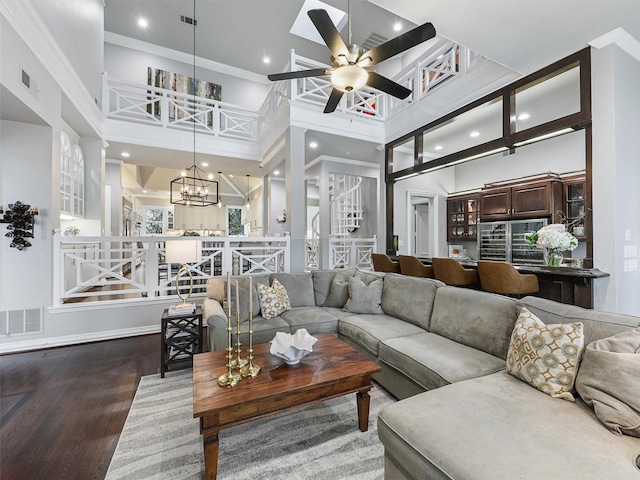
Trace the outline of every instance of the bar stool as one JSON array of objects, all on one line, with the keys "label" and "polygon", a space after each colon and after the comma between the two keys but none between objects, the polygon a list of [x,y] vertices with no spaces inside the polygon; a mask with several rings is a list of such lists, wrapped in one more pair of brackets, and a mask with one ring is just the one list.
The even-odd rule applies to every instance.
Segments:
[{"label": "bar stool", "polygon": [[469,286],[477,284],[479,280],[477,270],[465,268],[456,260],[451,258],[432,258],[432,264],[436,279],[442,281],[448,285],[459,286]]},{"label": "bar stool", "polygon": [[372,253],[372,260],[374,271],[380,272],[384,272],[401,273],[399,262],[392,260],[388,255],[384,254],[376,253]]},{"label": "bar stool", "polygon": [[404,255],[400,255],[399,258],[400,270],[403,275],[414,276],[419,277],[434,278],[433,268],[430,266],[424,265],[417,257],[413,256]]},{"label": "bar stool", "polygon": [[537,276],[533,274],[522,274],[509,263],[500,261],[486,261],[478,260],[477,265],[478,271],[480,278],[482,289],[486,291],[500,294],[520,296],[537,292],[539,291],[539,285]]}]

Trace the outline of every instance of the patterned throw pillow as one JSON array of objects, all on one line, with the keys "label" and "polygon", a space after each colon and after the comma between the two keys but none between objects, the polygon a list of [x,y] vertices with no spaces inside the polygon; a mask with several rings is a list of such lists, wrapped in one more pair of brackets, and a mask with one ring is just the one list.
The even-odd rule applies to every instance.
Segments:
[{"label": "patterned throw pillow", "polygon": [[262,314],[263,317],[267,320],[291,309],[291,304],[286,290],[282,284],[276,279],[274,279],[270,288],[266,285],[258,283],[256,287],[259,296]]},{"label": "patterned throw pillow", "polygon": [[584,345],[583,324],[578,322],[572,323],[546,325],[523,306],[513,329],[507,357],[507,371],[512,375],[532,385],[546,394],[573,402],[575,399],[572,393],[578,368],[578,364]]}]

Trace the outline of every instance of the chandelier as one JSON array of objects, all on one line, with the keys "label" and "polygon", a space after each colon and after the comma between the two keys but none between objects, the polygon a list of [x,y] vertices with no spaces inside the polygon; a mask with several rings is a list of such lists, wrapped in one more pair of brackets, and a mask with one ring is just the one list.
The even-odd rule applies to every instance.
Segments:
[{"label": "chandelier", "polygon": [[[195,116],[191,120],[193,123],[193,165],[189,168],[181,173],[181,175],[170,182],[170,203],[178,205],[205,207],[217,204],[219,200],[218,191],[218,182],[214,180],[212,174],[208,174],[196,165],[196,121]],[[195,10],[196,6],[194,0],[193,5],[193,80],[195,83],[196,73],[196,14]],[[193,108],[196,108],[195,88],[191,93],[194,96],[193,101]]]}]

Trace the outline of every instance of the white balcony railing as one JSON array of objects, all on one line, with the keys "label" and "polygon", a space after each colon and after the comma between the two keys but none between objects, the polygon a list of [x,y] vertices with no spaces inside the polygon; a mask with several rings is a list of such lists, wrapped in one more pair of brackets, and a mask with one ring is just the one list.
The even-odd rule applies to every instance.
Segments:
[{"label": "white balcony railing", "polygon": [[[148,298],[174,295],[176,275],[181,265],[164,262],[166,241],[191,241],[195,237],[65,237],[57,234],[53,237],[54,247],[54,306],[90,299],[97,301],[124,298]],[[289,237],[198,237],[202,242],[202,260],[187,265],[194,279],[194,292],[203,293],[206,289],[206,280],[212,276],[221,276],[229,272],[240,274],[290,272]]]},{"label": "white balcony railing", "polygon": [[179,129],[193,131],[194,127],[197,132],[222,137],[253,141],[258,141],[258,112],[235,105],[147,85],[137,84],[108,77],[105,72],[103,76],[103,99],[102,106],[104,115],[108,118],[130,121],[172,129]]}]

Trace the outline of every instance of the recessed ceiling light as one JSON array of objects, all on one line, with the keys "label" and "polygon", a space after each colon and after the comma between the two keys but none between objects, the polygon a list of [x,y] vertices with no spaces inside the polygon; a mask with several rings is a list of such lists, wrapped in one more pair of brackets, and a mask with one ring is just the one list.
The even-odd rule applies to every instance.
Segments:
[{"label": "recessed ceiling light", "polygon": [[130,153],[126,152],[122,152],[121,155],[124,158],[128,158],[130,157]]},{"label": "recessed ceiling light", "polygon": [[146,190],[142,190],[142,193],[148,193],[148,191]]},{"label": "recessed ceiling light", "polygon": [[441,145],[436,145],[434,148],[434,150],[442,150],[443,148],[443,146]]},{"label": "recessed ceiling light", "polygon": [[280,174],[279,170],[276,170],[273,172],[275,176],[278,176]]},{"label": "recessed ceiling light", "polygon": [[208,178],[209,180],[213,180],[214,177],[212,173],[210,173],[209,175],[208,173]]},{"label": "recessed ceiling light", "polygon": [[232,178],[235,176],[233,174],[229,174],[229,177]]},{"label": "recessed ceiling light", "polygon": [[519,120],[526,120],[530,118],[530,114],[528,113],[522,113],[516,118]]},{"label": "recessed ceiling light", "polygon": [[206,162],[201,162],[201,166],[206,167],[207,167],[210,165]]},{"label": "recessed ceiling light", "polygon": [[144,18],[139,18],[138,21],[138,25],[142,28],[147,28],[148,26],[148,21]]},{"label": "recessed ceiling light", "polygon": [[313,141],[309,143],[309,147],[313,149],[317,148],[318,145],[317,142]]},{"label": "recessed ceiling light", "polygon": [[270,64],[270,58],[268,56],[264,56],[262,61],[263,61],[264,64]]},{"label": "recessed ceiling light", "polygon": [[474,131],[470,133],[470,137],[476,137],[480,136],[480,133],[478,131]]},{"label": "recessed ceiling light", "polygon": [[395,22],[393,26],[393,30],[397,32],[401,30],[402,29],[402,25],[401,22],[397,21],[398,22]]}]

